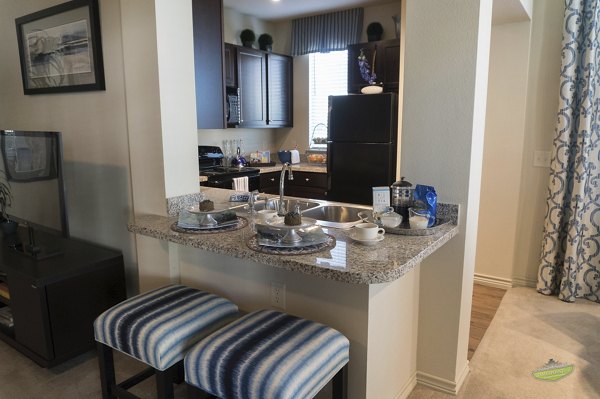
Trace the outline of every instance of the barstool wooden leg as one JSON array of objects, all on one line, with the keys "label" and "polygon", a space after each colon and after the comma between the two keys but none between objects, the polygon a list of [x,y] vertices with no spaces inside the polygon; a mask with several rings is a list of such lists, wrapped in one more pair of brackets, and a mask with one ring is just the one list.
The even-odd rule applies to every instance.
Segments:
[{"label": "barstool wooden leg", "polygon": [[332,380],[332,399],[347,399],[347,363],[343,368],[338,371]]},{"label": "barstool wooden leg", "polygon": [[111,348],[101,343],[97,342],[97,347],[102,394],[102,399],[112,399],[117,397],[113,394],[113,388],[116,384],[116,379],[115,375],[113,353]]},{"label": "barstool wooden leg", "polygon": [[218,399],[217,397],[206,393],[200,389],[191,385],[187,384],[187,399]]},{"label": "barstool wooden leg", "polygon": [[176,368],[175,369],[174,373],[173,382],[176,384],[180,384],[184,382],[185,380],[185,374],[183,360],[182,360],[172,367]]},{"label": "barstool wooden leg", "polygon": [[170,368],[163,371],[157,370],[155,371],[156,379],[156,383],[157,395],[158,399],[174,399],[173,378],[173,374],[176,370],[176,368]]}]

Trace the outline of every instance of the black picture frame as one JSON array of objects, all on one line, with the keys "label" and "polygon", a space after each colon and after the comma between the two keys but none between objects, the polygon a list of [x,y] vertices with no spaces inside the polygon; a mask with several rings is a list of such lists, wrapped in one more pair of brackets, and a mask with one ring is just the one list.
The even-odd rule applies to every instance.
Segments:
[{"label": "black picture frame", "polygon": [[40,94],[74,92],[97,90],[105,90],[105,86],[101,38],[98,0],[73,0],[15,19],[24,94]]}]

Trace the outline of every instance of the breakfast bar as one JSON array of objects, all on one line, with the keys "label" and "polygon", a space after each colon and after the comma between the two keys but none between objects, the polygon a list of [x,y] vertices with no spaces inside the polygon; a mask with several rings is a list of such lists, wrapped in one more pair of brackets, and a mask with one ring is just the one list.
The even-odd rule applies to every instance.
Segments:
[{"label": "breakfast bar", "polygon": [[[230,299],[246,312],[271,307],[273,287],[277,288],[278,297],[276,303],[288,313],[323,323],[341,331],[350,341],[350,355],[348,385],[349,398],[389,398],[404,397],[416,385],[416,370],[419,297],[419,263],[455,236],[459,230],[456,224],[458,210],[456,206],[440,204],[437,217],[451,222],[441,225],[433,235],[418,236],[386,234],[383,240],[372,246],[365,246],[353,240],[348,229],[323,228],[325,232],[335,239],[335,246],[316,253],[288,255],[263,253],[250,248],[249,241],[254,235],[251,224],[237,230],[218,233],[193,234],[174,231],[171,227],[177,220],[176,213],[198,199],[198,194],[172,199],[167,203],[171,216],[139,215],[129,223],[128,229],[137,234],[169,243],[170,268],[177,270],[178,282],[206,290]],[[213,188],[203,189],[203,194],[217,202],[227,201],[231,191]],[[247,210],[241,207],[236,210],[238,216],[250,219]]]}]

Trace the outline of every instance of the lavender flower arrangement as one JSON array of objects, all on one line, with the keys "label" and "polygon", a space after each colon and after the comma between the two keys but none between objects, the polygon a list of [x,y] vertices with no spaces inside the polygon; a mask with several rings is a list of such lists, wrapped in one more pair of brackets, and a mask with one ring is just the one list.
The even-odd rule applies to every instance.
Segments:
[{"label": "lavender flower arrangement", "polygon": [[[368,62],[362,48],[358,57],[358,63],[360,72],[362,78],[370,84],[375,84],[377,76],[373,68],[371,72],[371,66]],[[376,50],[374,50],[373,59],[372,64],[374,65]]]}]

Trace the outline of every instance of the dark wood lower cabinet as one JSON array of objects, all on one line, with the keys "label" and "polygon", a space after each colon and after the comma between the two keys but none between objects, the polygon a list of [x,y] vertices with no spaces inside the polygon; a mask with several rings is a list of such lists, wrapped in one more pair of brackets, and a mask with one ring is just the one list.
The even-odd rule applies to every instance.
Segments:
[{"label": "dark wood lower cabinet", "polygon": [[[0,306],[10,306],[14,322],[14,329],[0,328],[0,338],[17,349],[43,367],[51,367],[88,350],[94,348],[93,322],[98,315],[110,307],[124,300],[126,296],[123,259],[119,252],[78,240],[53,237],[53,244],[62,254],[38,261],[6,247],[6,238],[0,245],[0,271],[8,286],[10,294],[10,300]],[[38,242],[44,243],[44,236],[40,236]]]},{"label": "dark wood lower cabinet", "polygon": [[[285,179],[284,194],[290,196],[311,199],[326,199],[327,189],[327,175],[323,173],[297,171],[293,172],[294,180]],[[279,190],[280,172],[271,172],[269,173],[264,173],[260,175],[261,187],[262,192],[270,194],[279,194]]]}]

